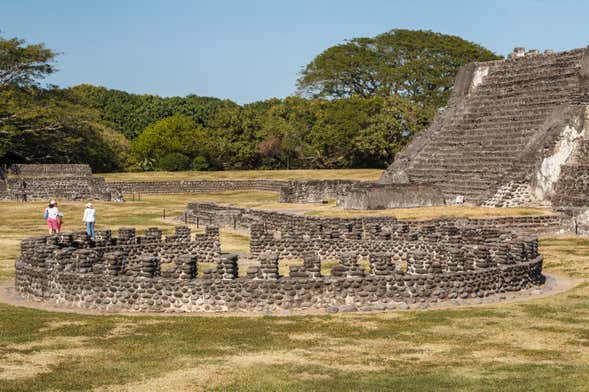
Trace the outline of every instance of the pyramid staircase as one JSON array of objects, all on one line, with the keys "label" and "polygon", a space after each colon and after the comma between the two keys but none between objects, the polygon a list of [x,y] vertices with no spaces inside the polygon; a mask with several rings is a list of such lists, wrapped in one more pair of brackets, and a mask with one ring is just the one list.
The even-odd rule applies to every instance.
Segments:
[{"label": "pyramid staircase", "polygon": [[[468,83],[466,92],[455,91],[444,111],[439,114],[431,127],[417,136],[381,178],[381,182],[394,182],[401,177],[411,183],[432,184],[441,189],[448,201],[459,195],[464,196],[465,202],[480,205],[491,199],[499,192],[510,194],[519,193],[521,184],[530,181],[535,169],[547,151],[555,145],[557,139],[553,131],[555,116],[562,121],[563,113],[568,113],[571,106],[581,106],[589,102],[579,85],[579,72],[585,53],[585,48],[558,53],[542,54],[531,54],[517,58],[475,64],[473,82]],[[475,73],[482,70],[482,78]]]}]

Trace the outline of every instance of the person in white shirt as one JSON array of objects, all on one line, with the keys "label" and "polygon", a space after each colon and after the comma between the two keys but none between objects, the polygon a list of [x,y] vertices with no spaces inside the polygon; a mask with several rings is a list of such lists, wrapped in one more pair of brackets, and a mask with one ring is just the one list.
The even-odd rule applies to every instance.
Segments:
[{"label": "person in white shirt", "polygon": [[92,204],[93,203],[88,203],[84,212],[83,218],[83,222],[85,222],[87,235],[88,235],[93,241],[95,236],[94,231],[95,224],[96,218],[96,212]]}]

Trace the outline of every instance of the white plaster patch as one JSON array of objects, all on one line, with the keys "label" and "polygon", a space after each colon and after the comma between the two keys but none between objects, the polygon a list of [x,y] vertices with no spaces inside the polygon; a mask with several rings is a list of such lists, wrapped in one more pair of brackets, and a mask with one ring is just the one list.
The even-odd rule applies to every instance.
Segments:
[{"label": "white plaster patch", "polygon": [[559,140],[552,155],[544,159],[539,171],[536,175],[537,182],[535,192],[536,196],[540,199],[544,199],[546,195],[553,190],[553,186],[559,178],[561,170],[561,166],[567,162],[571,156],[579,138],[584,136],[585,130],[580,131],[570,126],[566,126],[562,132]]},{"label": "white plaster patch", "polygon": [[481,84],[485,76],[487,76],[489,72],[489,68],[488,66],[486,67],[480,67],[475,70],[474,73],[471,85],[471,92],[475,90],[477,86]]},{"label": "white plaster patch", "polygon": [[589,234],[589,210],[585,210],[585,211],[579,214],[576,219],[576,230],[578,234]]}]

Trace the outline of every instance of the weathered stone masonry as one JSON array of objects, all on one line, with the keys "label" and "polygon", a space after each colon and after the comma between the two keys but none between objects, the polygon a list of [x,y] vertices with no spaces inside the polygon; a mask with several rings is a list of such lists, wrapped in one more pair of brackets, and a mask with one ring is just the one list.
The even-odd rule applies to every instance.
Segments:
[{"label": "weathered stone masonry", "polygon": [[[278,272],[279,257],[271,254],[259,254],[257,266],[250,266],[245,277],[238,278],[238,260],[236,255],[215,255],[216,268],[205,272],[204,278],[195,278],[199,261],[217,252],[216,246],[185,246],[190,236],[188,228],[180,227],[174,237],[162,239],[160,230],[151,229],[142,237],[136,237],[133,230],[120,230],[118,239],[103,231],[95,245],[81,236],[40,237],[23,240],[20,258],[16,261],[16,288],[22,296],[63,304],[102,310],[119,310],[169,312],[204,311],[255,311],[320,308],[348,305],[378,309],[392,309],[403,303],[436,302],[448,299],[482,297],[497,293],[515,291],[543,283],[542,258],[538,253],[536,239],[495,230],[463,230],[457,227],[410,227],[406,230],[399,230],[389,239],[387,252],[369,251],[370,271],[366,272],[358,266],[358,253],[346,252],[339,255],[340,263],[332,269],[330,276],[320,276],[321,261],[314,252],[305,251],[303,266],[290,266],[290,277],[279,277]],[[165,258],[177,266],[165,273],[159,267]],[[216,238],[217,232],[210,227],[206,238]]]},{"label": "weathered stone masonry", "polygon": [[183,217],[189,223],[201,225],[210,224],[225,228],[249,230],[255,224],[259,223],[272,230],[297,231],[293,238],[301,238],[315,227],[323,227],[326,235],[331,232],[338,232],[343,239],[349,227],[353,227],[354,232],[366,232],[369,225],[378,224],[384,229],[401,225],[453,225],[465,227],[485,227],[516,231],[531,234],[558,234],[572,230],[572,223],[571,219],[559,214],[549,215],[524,216],[485,218],[442,218],[431,220],[399,220],[391,216],[369,216],[354,218],[338,218],[306,216],[288,213],[219,205],[215,203],[193,202],[188,204]]},{"label": "weathered stone masonry", "polygon": [[123,193],[143,193],[147,194],[212,192],[249,190],[262,191],[271,191],[276,192],[280,191],[281,187],[287,184],[287,181],[277,180],[189,180],[187,181],[118,181],[108,182],[107,184]]},{"label": "weathered stone masonry", "polygon": [[589,206],[589,188],[584,180],[575,175],[584,173],[589,157],[586,146],[589,139],[587,128],[589,116],[589,48],[583,48],[555,53],[550,51],[543,54],[533,51],[527,53],[520,47],[506,60],[469,64],[461,69],[456,79],[453,93],[446,108],[438,114],[430,127],[416,135],[408,146],[400,152],[379,181],[386,183],[407,183],[436,185],[449,201],[462,194],[468,203],[489,206]]},{"label": "weathered stone masonry", "polygon": [[0,199],[4,199],[20,201],[48,200],[54,198],[70,200],[94,200],[121,201],[122,197],[117,191],[109,187],[103,177],[93,176],[89,166],[80,164],[52,164],[42,165],[33,164],[29,165],[13,165],[0,183]]},{"label": "weathered stone masonry", "polygon": [[396,184],[392,185],[361,181],[341,180],[309,180],[305,181],[290,181],[280,188],[280,203],[318,203],[331,200],[336,200],[337,205],[345,209],[381,209],[441,205],[445,204],[443,193],[435,187],[422,184]]},{"label": "weathered stone masonry", "polygon": [[320,203],[324,201],[337,199],[347,193],[352,187],[361,182],[349,180],[308,180],[306,181],[289,181],[280,188],[280,195],[279,200],[283,203]]}]

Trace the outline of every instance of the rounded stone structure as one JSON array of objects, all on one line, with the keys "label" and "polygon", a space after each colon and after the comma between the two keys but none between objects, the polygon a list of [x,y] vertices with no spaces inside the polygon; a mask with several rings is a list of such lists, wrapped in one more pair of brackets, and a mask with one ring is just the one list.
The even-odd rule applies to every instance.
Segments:
[{"label": "rounded stone structure", "polygon": [[[205,233],[192,236],[189,227],[177,227],[175,235],[164,237],[158,228],[148,229],[143,236],[137,236],[134,229],[120,229],[118,237],[112,237],[110,230],[96,233],[96,242],[88,240],[83,233],[66,234],[31,238],[22,241],[22,252],[16,263],[15,288],[21,296],[53,303],[105,311],[184,312],[205,312],[228,311],[258,312],[281,310],[321,309],[344,306],[361,309],[393,309],[404,303],[439,302],[447,300],[483,297],[499,293],[519,291],[543,283],[542,262],[537,239],[491,228],[473,228],[419,225],[390,235],[381,235],[376,249],[370,249],[371,242],[367,242],[364,255],[354,251],[343,251],[333,258],[337,263],[327,276],[321,275],[322,257],[312,249],[304,250],[301,265],[291,265],[289,276],[279,276],[279,255],[268,253],[253,254],[247,258],[248,267],[244,274],[238,274],[238,267],[245,261],[236,255],[220,254],[218,227],[207,227]],[[200,262],[214,262],[216,266],[198,275]],[[368,271],[359,264],[363,256],[369,261]]]}]

